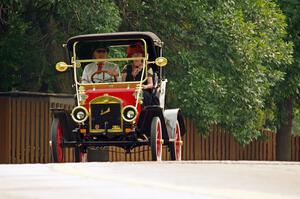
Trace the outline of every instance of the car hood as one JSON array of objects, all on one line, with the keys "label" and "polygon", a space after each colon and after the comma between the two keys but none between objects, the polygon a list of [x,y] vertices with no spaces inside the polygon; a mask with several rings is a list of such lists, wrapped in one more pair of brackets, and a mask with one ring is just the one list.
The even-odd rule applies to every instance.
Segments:
[{"label": "car hood", "polygon": [[133,105],[134,107],[136,103],[136,99],[135,94],[136,90],[133,88],[108,88],[102,89],[104,88],[99,89],[95,88],[97,89],[88,89],[85,91],[86,99],[84,105],[88,110],[90,102],[96,98],[104,96],[109,96],[117,98],[122,101],[122,106]]}]

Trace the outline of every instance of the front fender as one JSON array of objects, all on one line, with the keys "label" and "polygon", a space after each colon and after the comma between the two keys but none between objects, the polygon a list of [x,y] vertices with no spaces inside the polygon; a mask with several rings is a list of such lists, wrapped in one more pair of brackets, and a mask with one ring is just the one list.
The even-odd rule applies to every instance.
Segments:
[{"label": "front fender", "polygon": [[174,134],[176,126],[176,121],[180,122],[179,123],[180,128],[181,136],[184,136],[186,132],[185,124],[184,122],[184,118],[180,109],[169,109],[164,111],[164,118],[166,123],[167,133],[168,131],[168,136],[172,139],[176,138]]},{"label": "front fender", "polygon": [[65,140],[72,141],[76,140],[76,136],[75,135],[72,131],[73,129],[77,127],[77,125],[72,119],[70,113],[70,111],[64,109],[58,108],[53,108],[55,109],[51,109],[52,113],[53,113],[53,117],[58,119],[62,127],[62,131],[63,137]]},{"label": "front fender", "polygon": [[162,108],[158,106],[146,106],[142,111],[140,115],[138,123],[137,122],[138,131],[143,134],[150,136],[151,128],[151,124],[153,117],[159,117],[161,121],[162,127],[162,135],[164,140],[168,141],[169,139],[168,133],[166,128],[165,121]]}]

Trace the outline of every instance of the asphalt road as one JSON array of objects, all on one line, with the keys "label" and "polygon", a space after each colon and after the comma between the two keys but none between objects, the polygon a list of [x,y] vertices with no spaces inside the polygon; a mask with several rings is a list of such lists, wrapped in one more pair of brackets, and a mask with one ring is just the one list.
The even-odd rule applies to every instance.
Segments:
[{"label": "asphalt road", "polygon": [[203,161],[183,162],[125,162],[103,163],[77,163],[55,164],[34,164],[12,165],[0,165],[0,199],[33,199],[37,198],[54,199],[64,198],[81,199],[132,199],[136,198],[143,199],[170,198],[202,198],[206,199],[219,198],[258,198],[263,199],[270,198],[274,199],[281,198],[296,198],[300,199],[300,163],[258,162],[251,162],[239,161],[235,162],[227,161]]}]

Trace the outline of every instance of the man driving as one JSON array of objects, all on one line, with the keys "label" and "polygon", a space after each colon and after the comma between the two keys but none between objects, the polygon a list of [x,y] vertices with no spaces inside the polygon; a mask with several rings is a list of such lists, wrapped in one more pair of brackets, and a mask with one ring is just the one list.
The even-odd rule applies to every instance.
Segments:
[{"label": "man driving", "polygon": [[[120,71],[118,65],[113,63],[107,62],[94,62],[85,66],[82,76],[82,83],[96,83],[116,81],[120,79]],[[109,51],[108,48],[104,47],[97,47],[93,52],[93,56],[92,54],[93,59],[106,59]]]}]

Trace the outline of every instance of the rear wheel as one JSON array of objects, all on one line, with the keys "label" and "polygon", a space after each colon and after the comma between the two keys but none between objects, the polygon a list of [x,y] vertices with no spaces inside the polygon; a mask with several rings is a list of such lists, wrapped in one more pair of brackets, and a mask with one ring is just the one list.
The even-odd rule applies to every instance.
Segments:
[{"label": "rear wheel", "polygon": [[180,126],[178,121],[176,121],[176,123],[174,135],[174,142],[171,142],[170,145],[170,152],[171,160],[181,161],[179,160],[181,160],[182,152],[182,144],[181,135]]},{"label": "rear wheel", "polygon": [[163,142],[162,135],[162,130],[161,121],[159,117],[155,117],[152,119],[151,126],[151,142],[150,140],[151,148],[152,160],[155,161],[161,161],[162,157],[162,146]]},{"label": "rear wheel", "polygon": [[62,138],[63,140],[62,131],[62,127],[60,122],[59,119],[55,118],[54,117],[53,123],[52,121],[50,140],[51,140],[50,149],[51,147],[52,160],[53,162],[58,163],[63,162],[63,155]]}]

